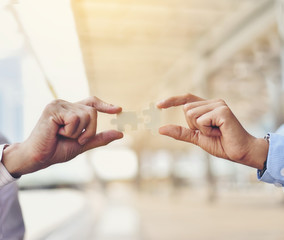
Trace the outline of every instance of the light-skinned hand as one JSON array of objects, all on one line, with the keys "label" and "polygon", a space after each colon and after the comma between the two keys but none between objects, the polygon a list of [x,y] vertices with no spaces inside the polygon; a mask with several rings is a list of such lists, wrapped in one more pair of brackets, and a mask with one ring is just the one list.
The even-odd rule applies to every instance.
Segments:
[{"label": "light-skinned hand", "polygon": [[123,137],[123,133],[113,130],[105,131],[97,134],[97,112],[112,114],[116,114],[122,111],[121,107],[106,103],[96,97],[90,97],[82,101],[76,103],[72,103],[61,100],[56,100],[46,106],[40,118],[28,139],[21,143],[13,144],[4,150],[2,162],[11,175],[16,177],[42,169],[54,164],[68,161],[80,154],[91,149],[106,145],[113,141]]},{"label": "light-skinned hand", "polygon": [[162,101],[157,104],[157,107],[165,109],[172,107],[183,106],[183,108],[188,127],[184,127],[176,125],[168,125],[164,126],[159,129],[160,134],[168,136],[178,140],[185,141],[197,145],[209,153],[215,156],[226,159],[246,165],[260,169],[262,169],[265,161],[267,157],[268,147],[267,141],[261,138],[256,138],[248,133],[242,126],[231,110],[223,100],[219,99],[207,100],[191,94],[187,94],[185,95],[171,97]]}]

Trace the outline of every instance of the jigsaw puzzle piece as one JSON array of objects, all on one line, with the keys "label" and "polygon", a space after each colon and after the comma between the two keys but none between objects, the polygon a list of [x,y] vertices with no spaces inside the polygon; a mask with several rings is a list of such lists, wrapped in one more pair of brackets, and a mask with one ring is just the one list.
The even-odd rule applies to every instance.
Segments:
[{"label": "jigsaw puzzle piece", "polygon": [[118,114],[117,113],[117,118],[111,120],[111,123],[117,125],[118,132],[119,131],[124,131],[126,130],[126,126],[130,126],[131,128],[131,130],[137,130],[138,128],[138,124],[144,121],[140,118],[139,119],[136,112],[122,112]]},{"label": "jigsaw puzzle piece", "polygon": [[150,130],[153,132],[157,131],[161,124],[162,115],[161,109],[158,109],[155,105],[154,103],[150,103],[149,108],[150,109],[147,109],[143,110],[143,116],[144,114],[145,123],[144,121],[145,128]]}]

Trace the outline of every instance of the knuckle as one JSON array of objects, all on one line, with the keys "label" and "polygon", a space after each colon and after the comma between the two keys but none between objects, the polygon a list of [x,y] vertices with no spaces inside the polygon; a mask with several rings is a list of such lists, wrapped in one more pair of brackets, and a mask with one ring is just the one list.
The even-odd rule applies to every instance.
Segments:
[{"label": "knuckle", "polygon": [[50,104],[54,106],[60,106],[64,104],[65,103],[67,102],[61,99],[56,99],[54,100],[50,103]]},{"label": "knuckle", "polygon": [[91,101],[96,101],[97,99],[97,97],[93,96],[88,97],[88,100]]},{"label": "knuckle", "polygon": [[230,108],[226,105],[219,107],[219,110],[222,115],[226,115],[231,114],[231,112]]},{"label": "knuckle", "polygon": [[186,111],[194,108],[194,103],[186,103],[184,106],[184,110]]},{"label": "knuckle", "polygon": [[196,124],[199,126],[203,124],[204,120],[204,118],[202,117],[196,119]]},{"label": "knuckle", "polygon": [[97,112],[96,108],[90,107],[89,107],[87,111],[89,115],[90,117],[91,115],[91,119],[92,118],[97,116]]},{"label": "knuckle", "polygon": [[195,111],[191,109],[189,109],[188,111],[187,109],[186,116],[190,119],[192,119],[196,117]]},{"label": "knuckle", "polygon": [[90,98],[89,96],[89,102],[93,102],[94,103],[99,101],[99,98],[95,96],[91,96]]},{"label": "knuckle", "polygon": [[87,98],[84,100],[84,105],[91,106],[93,106],[96,101],[97,103],[98,99],[98,98],[94,96],[91,96]]},{"label": "knuckle", "polygon": [[179,126],[176,130],[176,133],[174,137],[176,140],[181,139],[183,135],[183,131],[182,127]]},{"label": "knuckle", "polygon": [[187,111],[187,110],[192,108],[192,104],[190,103],[185,103],[187,104],[183,105],[183,110],[186,111]]},{"label": "knuckle", "polygon": [[80,121],[80,119],[78,115],[74,113],[71,113],[69,118],[70,122],[71,122],[75,125],[78,125]]},{"label": "knuckle", "polygon": [[226,104],[225,100],[221,99],[215,99],[215,102],[219,103],[223,105],[227,105]]},{"label": "knuckle", "polygon": [[186,139],[187,135],[187,133],[185,129],[181,127],[180,128],[180,136],[182,139]]},{"label": "knuckle", "polygon": [[48,110],[52,110],[56,108],[58,108],[58,107],[63,105],[65,101],[64,101],[60,99],[58,99],[51,101],[48,105],[47,103],[46,109]]}]

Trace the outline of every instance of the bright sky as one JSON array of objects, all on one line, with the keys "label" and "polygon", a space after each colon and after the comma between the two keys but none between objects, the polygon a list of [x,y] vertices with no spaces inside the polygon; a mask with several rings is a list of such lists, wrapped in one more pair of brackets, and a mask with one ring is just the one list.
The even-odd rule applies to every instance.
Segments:
[{"label": "bright sky", "polygon": [[80,48],[69,0],[63,0],[59,1],[55,0],[22,0],[20,4],[16,5],[20,19],[30,39],[32,47],[33,47],[44,69],[55,88],[60,98],[71,100],[77,100],[88,95],[88,87],[81,54]]}]

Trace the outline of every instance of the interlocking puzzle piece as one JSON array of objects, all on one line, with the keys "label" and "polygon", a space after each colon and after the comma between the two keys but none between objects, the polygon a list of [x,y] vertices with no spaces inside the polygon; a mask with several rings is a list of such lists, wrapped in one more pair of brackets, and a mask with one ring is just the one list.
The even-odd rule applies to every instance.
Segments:
[{"label": "interlocking puzzle piece", "polygon": [[127,126],[127,125],[131,127],[131,130],[137,130],[138,126],[138,124],[143,122],[142,119],[137,117],[137,113],[135,112],[122,112],[118,114],[116,119],[112,119],[111,122],[112,124],[116,124],[119,131],[126,131],[125,126]]},{"label": "interlocking puzzle piece", "polygon": [[143,114],[145,117],[145,121],[144,121],[146,130],[147,129],[151,129],[149,130],[155,131],[160,127],[161,123],[161,110],[156,107],[154,103],[150,103],[149,108],[150,109],[143,110]]}]

